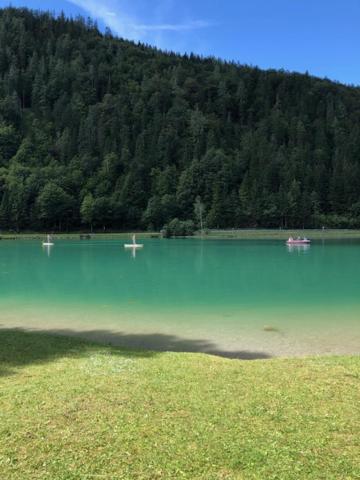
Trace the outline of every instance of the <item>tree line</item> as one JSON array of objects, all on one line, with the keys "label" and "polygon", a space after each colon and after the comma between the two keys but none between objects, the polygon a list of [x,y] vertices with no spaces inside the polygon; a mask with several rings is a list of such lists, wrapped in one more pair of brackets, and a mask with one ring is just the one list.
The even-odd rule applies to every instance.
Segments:
[{"label": "tree line", "polygon": [[103,35],[91,20],[74,19],[21,9],[0,9],[0,230],[143,229],[159,230],[165,225],[192,222],[199,228],[266,227],[360,227],[360,89],[301,74],[260,69],[210,58],[162,52],[154,48],[116,38],[108,29]]}]

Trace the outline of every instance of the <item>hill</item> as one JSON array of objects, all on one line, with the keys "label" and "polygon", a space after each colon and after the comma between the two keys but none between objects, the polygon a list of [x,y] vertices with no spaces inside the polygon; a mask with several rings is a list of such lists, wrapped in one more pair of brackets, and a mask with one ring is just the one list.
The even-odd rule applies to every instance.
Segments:
[{"label": "hill", "polygon": [[211,228],[246,227],[312,227],[319,226],[360,227],[360,89],[301,74],[262,70],[193,55],[181,56],[113,37],[109,30],[103,35],[91,21],[55,18],[49,14],[9,8],[0,10],[0,229],[75,229],[83,225],[116,229],[141,228],[159,229],[173,218],[194,219],[194,202],[199,195],[205,209],[206,225]]}]

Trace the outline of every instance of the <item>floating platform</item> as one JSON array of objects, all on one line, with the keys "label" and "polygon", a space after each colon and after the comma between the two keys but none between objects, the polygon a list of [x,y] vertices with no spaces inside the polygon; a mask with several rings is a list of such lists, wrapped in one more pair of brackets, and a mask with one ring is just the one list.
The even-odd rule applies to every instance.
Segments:
[{"label": "floating platform", "polygon": [[124,248],[129,249],[140,249],[144,247],[144,245],[142,244],[124,244]]},{"label": "floating platform", "polygon": [[134,234],[132,238],[132,243],[130,244],[124,244],[124,248],[129,249],[140,249],[144,247],[144,245],[142,244],[137,244],[136,241],[136,237]]},{"label": "floating platform", "polygon": [[54,244],[55,243],[51,242],[51,236],[49,235],[47,235],[47,240],[43,242],[42,243],[43,246],[53,246]]}]

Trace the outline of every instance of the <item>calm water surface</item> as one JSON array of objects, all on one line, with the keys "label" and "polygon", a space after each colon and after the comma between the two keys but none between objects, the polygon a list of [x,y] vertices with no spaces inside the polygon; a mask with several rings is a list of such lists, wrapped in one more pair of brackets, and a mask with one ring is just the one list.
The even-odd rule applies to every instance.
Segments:
[{"label": "calm water surface", "polygon": [[122,240],[110,241],[92,240],[88,241],[57,241],[50,250],[44,249],[39,241],[0,241],[0,324],[4,327],[18,326],[28,328],[73,333],[122,345],[170,350],[203,351],[238,357],[253,358],[324,353],[360,353],[360,242],[314,242],[309,249],[295,248],[290,250],[280,241],[202,240],[144,240],[144,250],[137,252],[136,257],[124,249]]}]

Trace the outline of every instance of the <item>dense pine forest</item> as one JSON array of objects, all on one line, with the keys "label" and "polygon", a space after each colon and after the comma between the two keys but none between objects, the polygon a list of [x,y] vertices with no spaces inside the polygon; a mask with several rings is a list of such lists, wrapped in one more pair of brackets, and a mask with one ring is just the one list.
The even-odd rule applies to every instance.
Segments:
[{"label": "dense pine forest", "polygon": [[49,14],[8,8],[0,11],[0,230],[137,229],[159,229],[175,218],[194,222],[199,226],[199,210],[204,225],[209,228],[258,227],[360,227],[360,89],[300,74],[259,69],[192,55],[181,56],[116,38],[108,31],[103,35],[91,20],[56,18]]}]

